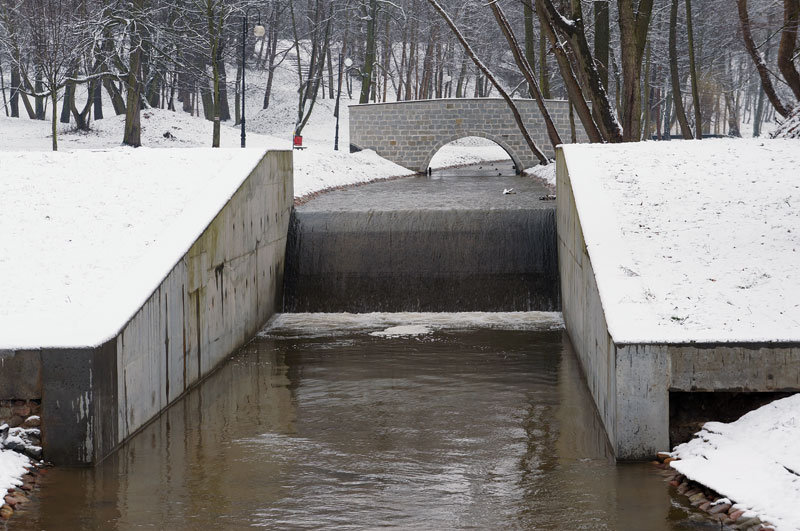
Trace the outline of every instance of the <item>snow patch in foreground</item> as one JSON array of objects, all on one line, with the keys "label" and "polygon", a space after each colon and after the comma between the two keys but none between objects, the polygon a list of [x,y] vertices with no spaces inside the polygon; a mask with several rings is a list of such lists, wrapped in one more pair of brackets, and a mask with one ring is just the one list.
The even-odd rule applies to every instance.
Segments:
[{"label": "snow patch in foreground", "polygon": [[706,486],[736,502],[736,507],[754,511],[762,520],[775,525],[777,529],[800,529],[800,421],[800,393],[771,403],[748,413],[733,423],[707,422],[693,440],[676,447],[671,455],[679,460],[671,462],[671,466],[689,479]]},{"label": "snow patch in foreground", "polygon": [[22,482],[21,478],[26,472],[26,466],[30,465],[30,459],[22,454],[10,450],[0,449],[0,503],[5,496],[9,488],[21,486]]},{"label": "snow patch in foreground", "polygon": [[377,331],[370,333],[371,336],[390,338],[414,336],[425,335],[431,333],[432,329],[423,325],[401,325],[387,328],[385,330]]}]

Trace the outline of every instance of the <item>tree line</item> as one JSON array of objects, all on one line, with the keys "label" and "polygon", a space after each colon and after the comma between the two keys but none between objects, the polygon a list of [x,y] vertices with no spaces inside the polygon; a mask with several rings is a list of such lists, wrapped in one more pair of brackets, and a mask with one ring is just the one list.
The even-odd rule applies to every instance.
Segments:
[{"label": "tree line", "polygon": [[[592,141],[616,142],[675,136],[740,135],[740,124],[749,123],[758,136],[763,123],[788,115],[800,98],[797,37],[800,0],[556,0],[216,0],[0,0],[0,88],[5,115],[51,120],[53,149],[57,149],[58,121],[84,129],[110,112],[125,116],[124,144],[141,145],[140,109],[162,108],[204,117],[213,122],[212,145],[219,146],[221,122],[239,122],[243,48],[250,80],[256,71],[262,109],[269,109],[277,67],[292,70],[297,90],[295,132],[301,133],[320,98],[334,98],[339,90],[362,103],[456,97],[533,97],[542,102],[550,98],[569,99],[575,127],[583,127]],[[242,33],[242,16],[249,14],[250,27]],[[263,25],[264,35],[253,35],[252,25]],[[352,59],[352,66],[342,65],[344,57]]]}]

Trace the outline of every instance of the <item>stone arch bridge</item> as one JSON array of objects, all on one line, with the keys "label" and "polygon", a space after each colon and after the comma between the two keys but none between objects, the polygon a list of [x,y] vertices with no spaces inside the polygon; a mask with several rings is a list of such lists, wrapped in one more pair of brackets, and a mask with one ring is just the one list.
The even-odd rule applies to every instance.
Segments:
[{"label": "stone arch bridge", "polygon": [[[447,143],[469,136],[483,137],[498,144],[509,154],[518,172],[538,164],[538,160],[529,149],[505,101],[500,98],[458,98],[353,105],[349,107],[350,141],[351,152],[371,148],[381,156],[411,170],[422,172],[426,171],[435,153]],[[523,120],[536,144],[549,157],[555,156],[535,99],[517,99],[516,103]],[[546,105],[563,141],[567,142],[571,139],[570,131],[568,101],[564,100],[547,100]],[[584,143],[588,140],[578,120],[576,124],[577,140]]]}]

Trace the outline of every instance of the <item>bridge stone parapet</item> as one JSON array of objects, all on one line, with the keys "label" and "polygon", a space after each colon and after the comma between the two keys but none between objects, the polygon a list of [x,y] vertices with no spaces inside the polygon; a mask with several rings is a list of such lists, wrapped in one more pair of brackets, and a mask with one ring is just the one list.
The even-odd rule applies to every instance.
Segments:
[{"label": "bridge stone parapet", "polygon": [[[350,139],[351,152],[366,149],[374,150],[381,156],[411,170],[422,172],[426,170],[436,152],[445,145],[461,138],[472,136],[486,138],[501,146],[511,157],[518,171],[537,165],[539,161],[528,147],[506,102],[500,98],[458,98],[353,105],[349,107]],[[534,142],[549,158],[555,155],[548,137],[544,121],[534,99],[517,99],[516,104]],[[546,106],[564,142],[570,141],[569,103],[565,100],[546,100]],[[576,125],[576,141],[581,142],[589,141],[579,121]]]}]

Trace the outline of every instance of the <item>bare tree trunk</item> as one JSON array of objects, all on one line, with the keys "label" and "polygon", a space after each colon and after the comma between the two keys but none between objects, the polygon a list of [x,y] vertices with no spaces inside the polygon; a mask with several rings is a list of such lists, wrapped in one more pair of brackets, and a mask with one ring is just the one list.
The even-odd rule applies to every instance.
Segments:
[{"label": "bare tree trunk", "polygon": [[693,135],[687,119],[683,103],[677,59],[677,22],[678,0],[672,0],[670,17],[669,40],[669,58],[673,100],[676,117],[681,129],[682,134],[685,139],[692,139]]},{"label": "bare tree trunk", "polygon": [[[138,22],[134,21],[130,39],[129,69],[127,83],[127,97],[125,127],[124,131],[123,144],[135,147],[139,147],[141,142],[140,106],[141,104],[139,75],[141,70],[141,55],[142,51],[141,42],[141,37]],[[144,0],[134,0],[134,7],[137,11],[142,9]]]},{"label": "bare tree trunk", "polygon": [[332,52],[329,46],[327,54],[328,75],[329,95],[329,99],[335,99],[334,86],[334,78],[332,62]]},{"label": "bare tree trunk", "polygon": [[364,104],[369,102],[376,51],[376,31],[378,4],[378,0],[369,0],[369,11],[368,15],[369,19],[367,23],[366,45],[364,63],[362,71],[362,85],[359,103]]},{"label": "bare tree trunk", "polygon": [[220,47],[217,71],[219,78],[219,102],[218,102],[221,121],[227,121],[231,119],[230,106],[229,108],[228,93],[227,74],[223,57],[223,46],[221,45]]},{"label": "bare tree trunk", "polygon": [[580,2],[573,2],[572,7],[571,20],[566,20],[556,9],[551,0],[537,0],[537,8],[543,7],[551,25],[567,36],[568,40],[576,66],[576,74],[582,87],[588,94],[593,104],[593,113],[601,118],[596,124],[604,139],[611,142],[620,142],[624,136],[610,103],[596,67],[586,36],[583,24],[583,16]]},{"label": "bare tree trunk", "polygon": [[65,86],[63,101],[60,118],[60,123],[70,124],[70,109],[73,103],[75,90],[74,82],[67,82]]},{"label": "bare tree trunk", "polygon": [[93,109],[94,119],[97,120],[103,119],[104,117],[102,105],[102,84],[99,82],[95,82],[93,85],[92,95],[93,103]]},{"label": "bare tree trunk", "polygon": [[644,88],[645,107],[644,111],[645,119],[643,139],[646,140],[650,140],[651,136],[651,104],[652,100],[650,82],[651,56],[651,43],[648,42],[647,47],[645,63]]},{"label": "bare tree trunk", "polygon": [[[544,166],[549,162],[542,151],[538,148],[529,133],[515,104],[512,99],[490,71],[475,54],[472,48],[466,40],[450,17],[438,3],[437,0],[428,0],[432,7],[437,11],[447,24],[461,44],[468,56],[472,59],[476,66],[492,83],[507,103],[515,119],[517,125],[531,151]],[[525,168],[517,168],[521,171]]]},{"label": "bare tree trunk", "polygon": [[52,144],[52,151],[58,151],[57,132],[57,92],[54,86],[51,92],[52,113],[51,122]]},{"label": "bare tree trunk", "polygon": [[549,14],[544,4],[544,0],[536,0],[536,11],[540,21],[541,32],[546,35],[553,48],[569,99],[575,106],[579,118],[591,142],[603,142],[604,138],[593,118],[592,113],[584,97],[579,82],[575,77],[568,55],[559,42],[551,22]]},{"label": "bare tree trunk", "polygon": [[389,81],[389,75],[391,51],[392,47],[390,17],[386,15],[385,19],[384,36],[385,37],[383,49],[383,78],[382,97],[382,101],[386,101]]},{"label": "bare tree trunk", "polygon": [[465,84],[468,80],[467,79],[467,60],[468,58],[466,54],[464,54],[459,74],[456,91],[456,98],[461,98],[465,97]]},{"label": "bare tree trunk", "polygon": [[[594,59],[598,73],[599,78],[607,94],[608,92],[608,71],[610,40],[610,31],[609,0],[594,0],[593,5],[595,27],[594,46]],[[596,105],[592,110],[596,122],[601,122],[602,118],[599,113],[599,109]]]},{"label": "bare tree trunk", "polygon": [[431,33],[428,40],[423,61],[423,70],[422,79],[420,85],[420,94],[419,99],[428,99],[432,96],[430,91],[432,86],[432,59],[435,36],[435,28]]},{"label": "bare tree trunk", "polygon": [[641,133],[641,72],[642,62],[653,5],[653,0],[641,0],[636,11],[633,0],[618,0],[619,19],[623,81],[623,99],[622,128],[624,141],[639,141]]},{"label": "bare tree trunk", "polygon": [[757,100],[754,112],[752,116],[753,133],[753,137],[759,137],[761,133],[761,125],[762,121],[764,100],[765,92],[763,85],[759,85]]},{"label": "bare tree trunk", "polygon": [[672,100],[673,96],[671,91],[665,90],[667,95],[664,108],[663,123],[663,131],[662,135],[667,139],[671,139],[672,111],[673,102]]},{"label": "bare tree trunk", "polygon": [[702,139],[702,117],[697,76],[696,69],[692,21],[691,0],[685,0],[687,21],[688,47],[690,71],[691,87],[695,119],[695,138]]},{"label": "bare tree trunk", "polygon": [[523,53],[510,25],[498,2],[492,2],[490,6],[497,21],[508,43],[517,64],[528,83],[531,93],[536,101],[543,118],[545,122],[548,135],[554,150],[562,141],[546,107],[540,90],[536,81],[535,74],[527,58]]},{"label": "bare tree trunk", "polygon": [[662,116],[661,97],[662,97],[661,88],[657,88],[655,91],[656,107],[655,111],[655,115],[656,135],[658,141],[663,139],[662,127],[662,123],[661,114]]},{"label": "bare tree trunk", "polygon": [[[536,63],[535,51],[534,18],[534,12],[531,0],[523,2],[524,33],[525,41],[525,58],[533,73],[533,67]],[[532,97],[536,97],[533,87],[530,86],[530,80],[529,83],[529,92]],[[535,92],[539,92],[538,87]]]},{"label": "bare tree trunk", "polygon": [[127,107],[125,100],[111,77],[104,76],[102,83],[110,98],[116,115],[126,114]]},{"label": "bare tree trunk", "polygon": [[593,4],[595,25],[594,56],[597,66],[598,74],[603,85],[608,91],[608,72],[609,54],[610,32],[609,0],[594,0]]},{"label": "bare tree trunk", "polygon": [[[775,109],[784,117],[788,116],[789,110],[783,102],[779,98],[772,83],[771,77],[765,61],[758,50],[752,36],[751,27],[747,6],[747,0],[737,0],[738,12],[745,46],[755,65],[760,79],[763,92],[767,97]],[[766,51],[767,55],[769,51],[768,41]]]},{"label": "bare tree trunk", "polygon": [[[39,96],[35,96],[36,120],[45,120],[45,103],[46,105],[45,97]],[[37,66],[35,76],[35,92],[40,95],[44,90],[43,81],[40,67]]]},{"label": "bare tree trunk", "polygon": [[267,109],[269,106],[274,77],[274,73],[276,68],[275,61],[277,42],[277,33],[272,37],[271,47],[269,53],[270,56],[268,62],[268,73],[267,82],[264,95],[263,104],[263,109]]},{"label": "bare tree trunk", "polygon": [[[411,25],[411,36],[409,46],[408,71],[407,70],[405,100],[407,101],[412,99],[413,90],[412,85],[412,75],[418,60],[416,56],[417,38],[417,23],[416,18],[412,18]],[[416,0],[412,2],[412,9],[416,9],[417,5]]]},{"label": "bare tree trunk", "polygon": [[10,83],[11,81],[10,94],[10,103],[11,117],[19,117],[19,89],[21,85],[21,80],[18,66],[14,63],[12,66]]},{"label": "bare tree trunk", "polygon": [[6,94],[5,81],[4,74],[2,69],[2,65],[0,65],[0,92],[2,92],[3,102],[3,106],[5,113],[7,117],[9,116],[8,99],[7,101]]},{"label": "bare tree trunk", "polygon": [[547,66],[546,40],[545,31],[540,28],[539,45],[539,74],[540,86],[542,94],[545,99],[551,99],[551,95],[549,79],[549,74]]},{"label": "bare tree trunk", "polygon": [[800,75],[794,65],[794,58],[798,29],[798,25],[800,22],[800,0],[784,0],[784,21],[778,53],[778,67],[786,82],[793,92],[796,99],[800,100]]},{"label": "bare tree trunk", "polygon": [[724,96],[725,98],[725,104],[728,115],[728,136],[735,137],[741,137],[739,122],[740,119],[738,110],[730,93],[726,92]]}]

